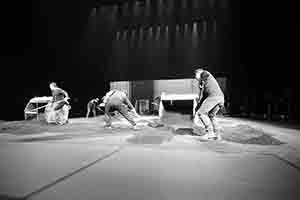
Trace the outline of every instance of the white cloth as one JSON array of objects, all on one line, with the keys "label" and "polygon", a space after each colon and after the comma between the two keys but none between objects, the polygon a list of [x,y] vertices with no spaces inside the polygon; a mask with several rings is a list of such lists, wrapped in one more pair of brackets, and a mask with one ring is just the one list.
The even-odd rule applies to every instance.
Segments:
[{"label": "white cloth", "polygon": [[55,103],[48,103],[48,104],[45,110],[45,119],[47,123],[53,123],[62,125],[67,123],[68,121],[69,112],[70,108],[70,105],[65,105],[60,109],[55,111],[54,109],[57,105],[57,102],[53,102]]}]

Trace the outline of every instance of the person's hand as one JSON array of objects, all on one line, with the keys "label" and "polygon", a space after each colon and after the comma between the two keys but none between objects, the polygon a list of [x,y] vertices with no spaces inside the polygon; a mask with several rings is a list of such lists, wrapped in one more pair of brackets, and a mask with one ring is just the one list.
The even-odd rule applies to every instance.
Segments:
[{"label": "person's hand", "polygon": [[132,111],[135,115],[137,117],[139,117],[139,115],[134,108]]},{"label": "person's hand", "polygon": [[199,89],[203,89],[204,87],[204,81],[200,81],[199,85]]},{"label": "person's hand", "polygon": [[71,98],[68,97],[66,97],[62,100],[66,102],[65,103],[69,104],[68,100]]}]

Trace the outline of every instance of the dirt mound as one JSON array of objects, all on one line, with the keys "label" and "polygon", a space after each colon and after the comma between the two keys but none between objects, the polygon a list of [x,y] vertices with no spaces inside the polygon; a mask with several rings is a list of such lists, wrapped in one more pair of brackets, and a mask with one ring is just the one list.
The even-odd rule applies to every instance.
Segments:
[{"label": "dirt mound", "polygon": [[[241,125],[243,124],[231,127],[224,127],[223,131],[221,131],[221,133],[222,139],[227,141],[244,144],[249,144],[268,145],[280,145],[284,143],[273,137],[269,134],[260,129],[252,127],[248,125]],[[173,134],[178,135],[190,135],[194,136],[198,135],[198,136],[204,134],[204,130],[197,130],[197,134],[195,131],[195,128],[177,128],[172,130]]]},{"label": "dirt mound", "polygon": [[174,130],[173,129],[173,133],[177,135],[196,135],[194,136],[198,135],[199,137],[199,134],[196,134],[195,129],[191,128],[178,128]]},{"label": "dirt mound", "polygon": [[153,128],[157,128],[165,126],[161,123],[155,122],[149,122],[147,125]]},{"label": "dirt mound", "polygon": [[271,136],[270,134],[266,133],[262,130],[248,125],[241,124],[233,127],[224,127],[224,129],[222,132],[222,138],[225,140],[238,143],[247,144],[271,145],[278,145],[283,144],[283,142]]}]

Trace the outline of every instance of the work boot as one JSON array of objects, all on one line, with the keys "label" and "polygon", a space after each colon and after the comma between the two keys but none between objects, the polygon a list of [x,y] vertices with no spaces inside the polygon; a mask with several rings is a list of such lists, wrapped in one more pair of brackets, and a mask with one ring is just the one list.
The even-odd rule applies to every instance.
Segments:
[{"label": "work boot", "polygon": [[136,125],[132,126],[132,129],[135,130],[139,130],[141,129],[136,126],[138,125]]},{"label": "work boot", "polygon": [[205,135],[201,136],[201,139],[206,140],[217,140],[218,139],[218,135],[217,135],[212,131],[206,131],[207,133]]},{"label": "work boot", "polygon": [[220,141],[221,139],[222,141],[222,138],[220,134],[217,134],[217,136],[216,140]]},{"label": "work boot", "polygon": [[105,123],[104,128],[108,129],[112,129],[112,126],[108,124],[106,124]]},{"label": "work boot", "polygon": [[214,132],[217,137],[216,141],[217,140],[222,140],[221,134],[221,130],[219,129],[215,130],[214,131]]}]

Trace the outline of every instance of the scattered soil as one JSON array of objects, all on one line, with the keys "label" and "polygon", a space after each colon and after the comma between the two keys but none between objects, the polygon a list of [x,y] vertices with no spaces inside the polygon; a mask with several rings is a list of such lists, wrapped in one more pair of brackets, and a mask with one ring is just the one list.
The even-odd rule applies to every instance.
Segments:
[{"label": "scattered soil", "polygon": [[[239,126],[229,127],[224,127],[223,131],[220,133],[222,137],[222,139],[228,141],[237,143],[248,144],[269,145],[279,145],[284,144],[284,143],[277,139],[271,136],[270,134],[266,133],[262,130],[246,125],[237,125]],[[195,133],[195,129],[191,128],[178,128],[175,130],[173,130],[173,133],[177,135],[200,135],[204,135],[204,130],[198,131],[197,130],[197,134]]]},{"label": "scattered soil", "polygon": [[261,129],[256,128],[248,125],[242,124],[232,127],[224,127],[224,129],[222,132],[222,138],[229,141],[245,144],[249,144],[270,145],[277,145],[284,144],[284,143],[277,139],[271,136],[270,134],[266,133]]},{"label": "scattered soil", "polygon": [[[40,121],[35,120],[25,121],[3,122],[0,123],[0,133],[7,133],[19,135],[34,134],[39,134],[43,132],[60,132],[64,134],[68,134],[70,135],[53,136],[53,138],[36,138],[36,140],[51,139],[67,139],[73,135],[81,136],[84,134],[85,136],[89,135],[93,135],[101,133],[119,133],[123,128],[115,128],[111,130],[105,130],[103,127],[103,122],[101,118],[95,118],[93,119],[76,119],[75,123],[70,123],[62,126],[60,125],[48,125]],[[148,121],[147,126],[160,130],[159,133],[153,134],[153,130],[148,133],[146,129],[140,130],[143,134],[128,140],[129,143],[148,144],[160,144],[170,139],[170,135],[204,135],[204,128],[198,127],[196,129],[191,120],[189,115],[177,114],[166,114],[161,120],[155,119]],[[244,144],[273,145],[280,145],[284,143],[275,138],[270,134],[265,132],[261,129],[245,124],[239,124],[233,125],[228,122],[221,124],[223,129],[221,132],[222,139],[227,141]],[[129,125],[124,128],[128,131]]]}]

